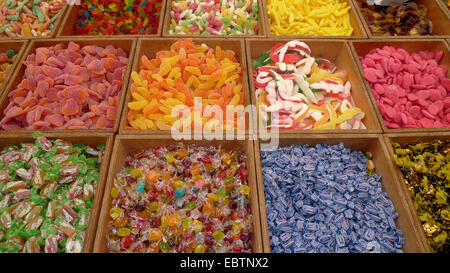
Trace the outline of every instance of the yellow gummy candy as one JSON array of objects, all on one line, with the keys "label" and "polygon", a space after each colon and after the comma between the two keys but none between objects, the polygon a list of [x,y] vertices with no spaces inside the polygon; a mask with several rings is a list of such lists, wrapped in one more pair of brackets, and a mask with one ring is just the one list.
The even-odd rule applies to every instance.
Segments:
[{"label": "yellow gummy candy", "polygon": [[148,101],[146,100],[142,100],[140,101],[134,102],[130,102],[128,103],[128,107],[133,110],[139,110],[144,108],[148,103]]}]

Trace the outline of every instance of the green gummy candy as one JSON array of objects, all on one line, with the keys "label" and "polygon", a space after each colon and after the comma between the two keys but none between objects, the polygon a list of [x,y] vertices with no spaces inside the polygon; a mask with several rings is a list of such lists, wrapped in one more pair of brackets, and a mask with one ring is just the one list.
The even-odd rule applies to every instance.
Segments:
[{"label": "green gummy candy", "polygon": [[6,53],[9,59],[10,58],[11,58],[17,54],[18,53],[14,50],[10,49],[6,51]]},{"label": "green gummy candy", "polygon": [[7,24],[3,25],[0,29],[0,33],[2,33],[11,26],[13,25],[10,24]]},{"label": "green gummy candy", "polygon": [[221,19],[224,24],[231,24],[231,19],[226,17],[224,17]]},{"label": "green gummy candy", "polygon": [[7,20],[14,21],[18,21],[19,19],[19,15],[7,15],[6,18]]}]

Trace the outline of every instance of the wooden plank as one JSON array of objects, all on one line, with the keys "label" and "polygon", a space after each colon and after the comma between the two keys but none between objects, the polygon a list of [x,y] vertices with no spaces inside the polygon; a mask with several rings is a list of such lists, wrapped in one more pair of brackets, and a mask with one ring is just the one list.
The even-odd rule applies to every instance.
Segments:
[{"label": "wooden plank", "polygon": [[[108,252],[107,244],[109,227],[108,223],[110,219],[109,213],[112,203],[110,192],[116,175],[124,164],[126,156],[135,154],[145,149],[153,148],[159,146],[165,146],[181,142],[187,145],[194,143],[199,146],[210,146],[211,142],[206,140],[200,141],[174,141],[169,137],[161,135],[119,135],[116,138],[106,186],[102,204],[94,248],[94,252]],[[253,250],[258,253],[262,252],[261,229],[259,215],[260,215],[257,189],[256,182],[256,176],[254,162],[254,147],[252,141],[236,141],[216,141],[213,145],[220,145],[224,148],[230,150],[238,150],[247,154],[248,173],[248,180],[251,191],[249,200],[253,217]]]},{"label": "wooden plank", "polygon": [[[245,106],[250,105],[251,101],[250,97],[247,76],[247,69],[245,55],[245,49],[244,40],[240,38],[231,38],[224,40],[221,38],[192,38],[193,42],[197,44],[201,44],[203,43],[214,49],[216,46],[220,46],[224,50],[231,50],[235,52],[236,57],[240,62],[242,69],[242,75],[243,89],[245,93]],[[162,38],[147,38],[139,39],[137,46],[135,58],[132,68],[132,71],[138,71],[138,69],[141,65],[141,59],[143,55],[147,56],[149,60],[156,57],[156,53],[163,50],[170,50],[170,46],[174,43],[179,40],[179,38],[169,37],[164,37]],[[126,127],[130,127],[127,120],[128,108],[128,104],[131,100],[131,89],[132,79],[130,79],[124,105],[122,118],[121,119],[119,129],[120,134],[133,134],[142,135],[157,134],[170,135],[172,130],[140,130]],[[250,112],[250,114],[246,114],[246,130],[233,130],[236,132],[247,134],[251,133],[250,124],[253,119]],[[194,130],[190,133],[194,135]]]},{"label": "wooden plank", "polygon": [[[381,182],[382,188],[387,194],[389,198],[393,203],[399,216],[395,220],[396,225],[403,233],[405,240],[403,248],[404,252],[428,252],[423,246],[422,238],[418,234],[418,227],[411,214],[411,210],[406,201],[407,198],[401,188],[396,176],[392,176],[393,170],[393,166],[389,159],[388,153],[381,135],[375,134],[310,134],[306,134],[301,137],[289,136],[280,137],[279,142],[279,146],[298,145],[303,145],[307,144],[312,145],[322,144],[333,145],[338,144],[342,142],[346,148],[372,153],[375,166],[375,172],[382,176]],[[255,142],[255,152],[257,176],[258,193],[260,202],[261,224],[263,246],[266,253],[270,252],[270,243],[269,238],[266,207],[265,208],[264,187],[262,173],[260,154],[260,147],[261,142]]]},{"label": "wooden plank", "polygon": [[[333,133],[377,133],[381,132],[381,128],[377,118],[372,104],[366,94],[365,87],[361,82],[362,80],[357,70],[356,64],[354,63],[353,56],[348,46],[344,40],[314,39],[302,39],[310,48],[314,57],[319,57],[328,59],[336,65],[338,69],[342,69],[347,72],[348,78],[352,85],[352,95],[355,105],[361,109],[365,114],[363,121],[367,129],[361,130],[344,130],[340,129],[330,130],[279,130],[284,134]],[[250,93],[253,105],[259,107],[256,103],[255,88],[253,80],[253,74],[252,61],[260,57],[265,51],[269,51],[277,42],[287,42],[291,39],[281,38],[271,38],[269,39],[246,39],[247,65],[249,72],[249,77]],[[256,118],[257,124],[257,129],[260,134],[264,134],[263,124]]]},{"label": "wooden plank", "polygon": [[156,34],[134,35],[76,35],[74,29],[75,23],[78,19],[78,14],[81,7],[80,5],[73,5],[68,8],[67,13],[62,23],[62,27],[58,31],[55,37],[77,36],[75,37],[87,37],[110,38],[118,38],[116,37],[125,38],[132,38],[155,37],[162,37],[162,30],[164,19],[166,3],[167,0],[162,0],[160,19],[158,25],[158,29]]},{"label": "wooden plank", "polygon": [[416,143],[424,141],[430,141],[436,139],[445,139],[450,140],[450,132],[434,133],[426,132],[424,133],[395,133],[385,134],[383,138],[387,149],[389,158],[388,157],[389,162],[393,165],[394,172],[393,173],[397,178],[400,183],[401,189],[406,197],[407,205],[410,210],[414,220],[414,224],[418,230],[418,235],[420,236],[423,243],[424,247],[428,252],[432,252],[432,250],[427,242],[427,238],[423,229],[416,210],[415,210],[413,202],[408,189],[404,181],[404,177],[400,169],[396,164],[394,158],[394,152],[393,148],[391,144],[392,141],[398,143],[402,145]]},{"label": "wooden plank", "polygon": [[442,38],[446,38],[450,37],[450,29],[448,26],[450,18],[449,14],[445,12],[437,2],[441,0],[419,0],[413,1],[419,4],[426,5],[428,12],[428,16],[432,23],[432,31],[433,35],[423,35],[417,36],[401,35],[397,36],[385,35],[376,35],[372,34],[367,22],[362,14],[361,9],[362,0],[353,0],[355,5],[356,10],[368,35],[369,39],[385,39],[390,37],[394,37],[397,39],[412,39],[410,38],[419,39]]},{"label": "wooden plank", "polygon": [[258,20],[258,30],[259,28],[258,34],[252,35],[212,35],[204,36],[206,35],[185,34],[187,35],[179,34],[169,34],[169,28],[171,21],[172,0],[167,0],[165,12],[164,21],[162,32],[162,37],[176,37],[180,38],[193,37],[214,37],[218,38],[219,37],[224,39],[233,38],[239,38],[262,37],[267,37],[266,29],[264,24],[263,5],[262,0],[257,0],[259,9]]},{"label": "wooden plank", "polygon": [[[51,139],[61,139],[75,143],[80,143],[94,147],[101,144],[105,144],[105,153],[101,164],[99,177],[92,207],[90,214],[88,226],[86,231],[86,235],[83,247],[82,252],[87,253],[92,252],[97,228],[98,218],[101,207],[101,202],[103,198],[104,187],[106,182],[106,177],[108,173],[108,167],[110,162],[110,158],[113,146],[114,134],[98,133],[82,133],[60,134],[57,132],[48,132],[42,132],[45,136]],[[9,133],[0,135],[0,149],[6,146],[23,142],[35,142],[31,135],[32,134],[21,132],[22,133],[15,134]]]},{"label": "wooden plank", "polygon": [[[405,39],[399,40],[395,38],[388,39],[358,40],[348,42],[353,55],[357,70],[363,83],[366,87],[365,90],[375,110],[376,116],[381,126],[382,130],[386,133],[411,132],[434,132],[447,131],[450,129],[445,127],[439,128],[411,128],[391,129],[387,128],[370,87],[370,83],[364,78],[364,71],[358,56],[364,56],[372,50],[377,48],[381,48],[385,46],[391,46],[397,48],[402,48],[411,53],[419,51],[431,51],[436,52],[442,50],[444,53],[440,63],[450,68],[450,46],[441,39]],[[450,73],[447,73],[447,77],[449,77]]]},{"label": "wooden plank", "polygon": [[351,7],[351,12],[349,13],[350,17],[350,23],[353,28],[353,32],[351,36],[324,36],[292,35],[275,35],[271,33],[270,29],[270,25],[268,17],[267,6],[266,0],[262,0],[264,8],[264,13],[265,19],[264,21],[266,30],[269,38],[299,39],[297,38],[308,39],[324,38],[329,39],[363,39],[368,37],[364,27],[356,11],[356,7],[353,2],[353,0],[340,0],[340,2],[347,2]]},{"label": "wooden plank", "polygon": [[[130,61],[134,60],[135,47],[137,42],[136,39],[130,38],[106,38],[88,37],[90,38],[82,37],[65,37],[67,38],[44,39],[32,40],[25,51],[20,60],[21,65],[18,66],[11,80],[0,97],[0,109],[1,117],[3,117],[3,112],[9,103],[8,94],[15,89],[22,80],[26,67],[23,63],[29,55],[35,53],[36,48],[53,46],[59,43],[67,44],[69,41],[73,41],[82,46],[91,45],[95,45],[104,47],[108,45],[112,45],[118,48],[122,48],[128,55]],[[120,99],[117,108],[115,123],[113,129],[101,129],[89,130],[89,132],[110,133],[117,132],[119,125],[128,81],[131,71],[131,63],[129,63],[124,74],[123,85],[120,94]],[[55,131],[63,133],[72,132],[80,133],[86,130],[62,130],[54,129],[49,131]],[[10,132],[18,133],[23,130],[10,130]],[[5,130],[0,130],[1,135],[4,131]]]}]

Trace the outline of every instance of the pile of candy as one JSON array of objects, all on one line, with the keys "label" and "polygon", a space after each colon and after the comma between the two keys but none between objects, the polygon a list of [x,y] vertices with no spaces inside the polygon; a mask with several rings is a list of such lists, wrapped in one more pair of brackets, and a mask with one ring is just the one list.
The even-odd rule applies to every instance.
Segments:
[{"label": "pile of candy", "polygon": [[109,252],[164,252],[205,253],[252,252],[252,216],[249,203],[250,186],[248,186],[246,156],[236,151],[226,151],[222,148],[210,147],[187,146],[178,144],[146,150],[129,158],[114,180],[114,186],[111,190],[112,201],[108,248]]},{"label": "pile of candy", "polygon": [[22,80],[15,90],[8,93],[9,103],[3,112],[4,116],[0,122],[1,128],[5,130],[24,129],[101,129],[113,127],[123,82],[125,70],[128,63],[127,53],[122,49],[109,45],[104,48],[93,45],[82,46],[70,41],[67,45],[61,43],[54,46],[37,48],[35,54],[29,55],[24,63],[26,69]]},{"label": "pile of candy", "polygon": [[257,104],[259,108],[259,117],[267,128],[294,129],[366,129],[362,121],[364,114],[361,110],[353,105],[351,94],[351,84],[347,79],[347,73],[342,70],[335,71],[336,67],[329,60],[312,57],[310,48],[305,43],[295,40],[285,44],[281,43],[274,45],[270,51],[266,52],[257,60],[253,60],[254,79],[256,91]]},{"label": "pile of candy", "polygon": [[443,0],[444,3],[449,10],[450,8],[448,0]]},{"label": "pile of candy", "polygon": [[24,0],[20,1],[8,0],[2,0],[0,3],[0,38],[9,37],[36,37],[40,36],[45,37],[49,37],[54,26],[55,21],[61,16],[61,12],[67,0]]},{"label": "pile of candy", "polygon": [[361,5],[361,11],[373,35],[412,35],[412,36],[419,35],[432,35],[432,23],[427,15],[427,7],[421,4],[417,4],[413,1],[404,3],[393,3],[389,6],[368,5],[364,0]]},{"label": "pile of candy", "polygon": [[271,248],[272,252],[304,252],[321,253],[336,252],[340,253],[349,252],[402,252],[402,247],[405,241],[400,230],[396,228],[394,220],[398,215],[391,201],[382,189],[379,174],[368,175],[374,168],[373,162],[364,153],[348,149],[342,144],[330,146],[322,144],[312,147],[308,145],[300,146],[290,146],[278,148],[274,151],[261,151],[262,169]]},{"label": "pile of candy", "polygon": [[5,80],[5,76],[7,76],[12,68],[12,65],[16,59],[17,53],[15,50],[10,49],[5,52],[0,52],[0,85],[1,87],[3,83]]},{"label": "pile of candy", "polygon": [[437,139],[432,141],[413,144],[401,145],[397,143],[392,143],[395,152],[394,157],[396,163],[400,168],[405,179],[404,180],[410,192],[416,210],[425,232],[428,238],[428,243],[435,252],[444,253],[450,253],[450,204],[448,197],[450,193],[449,189],[450,169],[450,141]]},{"label": "pile of candy", "polygon": [[[127,119],[132,128],[144,130],[169,130],[173,127],[179,130],[191,128],[213,130],[240,128],[245,128],[245,115],[241,114],[244,110],[244,94],[242,76],[242,67],[231,50],[224,50],[218,45],[215,50],[204,44],[200,45],[193,44],[192,39],[179,40],[171,45],[169,51],[161,51],[156,53],[156,58],[150,60],[144,55],[141,59],[142,64],[138,72],[133,71],[131,77],[133,81],[131,85],[132,99],[128,104],[129,109]],[[203,118],[196,123],[194,117],[194,97],[201,99]],[[226,120],[226,111],[239,114],[231,115],[232,120]],[[221,115],[216,113],[221,111]]]},{"label": "pile of candy", "polygon": [[351,36],[353,31],[350,21],[350,11],[351,7],[347,1],[333,0],[311,0],[307,1],[301,0],[267,0],[266,5],[271,34],[276,35],[300,35],[323,36]]},{"label": "pile of candy", "polygon": [[257,0],[221,0],[220,2],[216,0],[173,0],[171,4],[172,5],[171,16],[171,22],[169,29],[169,34],[191,34],[214,35],[251,35],[258,34],[258,19],[259,9]]},{"label": "pile of candy", "polygon": [[87,0],[82,1],[79,12],[78,19],[75,23],[74,27],[76,35],[113,35],[130,34],[134,35],[155,34],[157,33],[161,14],[162,0]]},{"label": "pile of candy", "polygon": [[447,66],[438,64],[443,55],[443,51],[433,52],[419,51],[412,54],[401,48],[386,47],[373,49],[364,57],[359,57],[364,69],[364,76],[369,81],[372,91],[384,120],[386,127],[394,129],[401,128],[429,128],[450,127],[450,79],[446,77],[448,70]]},{"label": "pile of candy", "polygon": [[78,253],[82,251],[92,205],[96,189],[103,153],[104,145],[99,145],[97,149],[81,144],[73,144],[61,139],[49,140],[43,136],[37,134],[35,143],[24,143],[9,146],[0,151],[0,252],[51,253],[61,252]]}]

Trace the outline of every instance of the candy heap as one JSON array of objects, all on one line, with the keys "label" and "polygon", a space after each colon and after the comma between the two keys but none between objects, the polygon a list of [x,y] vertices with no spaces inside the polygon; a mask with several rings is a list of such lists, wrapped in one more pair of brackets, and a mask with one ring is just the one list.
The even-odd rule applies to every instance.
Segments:
[{"label": "candy heap", "polygon": [[271,34],[276,35],[300,35],[323,36],[351,36],[353,29],[350,22],[350,11],[351,7],[347,1],[331,0],[311,0],[307,1],[301,0],[267,0],[266,5]]},{"label": "candy heap", "polygon": [[111,190],[112,202],[108,248],[110,252],[177,252],[200,253],[252,252],[252,215],[250,211],[249,198],[250,190],[247,179],[246,156],[235,151],[226,151],[221,148],[178,144],[146,150],[127,159],[125,164],[114,180],[114,186]]},{"label": "candy heap", "polygon": [[82,46],[70,41],[68,45],[58,44],[54,46],[37,48],[35,54],[29,55],[24,63],[26,69],[22,80],[15,90],[8,93],[9,103],[3,112],[4,116],[0,122],[1,128],[7,130],[22,129],[101,129],[113,127],[123,82],[125,70],[128,63],[127,53],[123,50],[109,45],[104,48],[92,45]]},{"label": "candy heap", "polygon": [[[138,72],[133,71],[131,77],[133,81],[131,85],[132,99],[128,105],[129,109],[127,119],[132,128],[144,130],[169,130],[173,127],[181,130],[194,125],[194,97],[201,98],[203,118],[195,129],[202,129],[214,130],[240,128],[245,127],[245,115],[240,115],[244,109],[244,94],[242,76],[242,68],[235,56],[234,52],[230,50],[224,50],[218,45],[215,50],[205,45],[195,45],[190,38],[185,40],[179,40],[170,46],[170,51],[161,51],[156,53],[156,58],[150,60],[144,55],[141,59],[141,66]],[[225,120],[227,111],[239,112],[232,120]],[[211,116],[217,107],[224,114]],[[176,106],[179,111],[178,115],[173,115],[172,111]],[[188,115],[183,109],[191,111]]]},{"label": "candy heap", "polygon": [[157,33],[161,14],[162,0],[87,0],[82,1],[77,20],[74,27],[76,35],[109,35],[132,34],[136,35],[153,34]]},{"label": "candy heap", "polygon": [[369,81],[372,91],[384,120],[386,127],[394,129],[401,128],[429,128],[450,127],[450,79],[446,77],[448,69],[445,65],[438,65],[443,55],[443,51],[433,52],[419,51],[412,54],[401,48],[386,47],[373,49],[365,56],[359,58],[364,70],[364,76]]},{"label": "candy heap", "polygon": [[397,143],[392,143],[395,153],[394,158],[396,163],[400,168],[405,179],[404,180],[410,192],[416,210],[425,232],[428,238],[428,242],[433,251],[441,253],[450,253],[450,204],[448,197],[450,193],[449,189],[450,169],[450,142],[447,140],[437,140],[413,144],[401,145]]},{"label": "candy heap", "polygon": [[169,28],[169,34],[189,34],[222,35],[251,35],[258,34],[258,15],[259,9],[257,0],[223,0],[219,1],[215,0],[172,0],[171,21]]},{"label": "candy heap", "polygon": [[11,70],[12,69],[12,65],[16,59],[17,53],[15,50],[10,49],[5,52],[0,52],[0,85],[1,87],[3,83],[5,80],[5,78]]},{"label": "candy heap", "polygon": [[99,145],[97,149],[81,144],[73,144],[62,139],[50,140],[41,135],[37,135],[35,143],[24,143],[9,146],[0,151],[0,252],[51,253],[61,252],[78,253],[82,251],[92,205],[96,189],[103,153],[104,145]]},{"label": "candy heap", "polygon": [[398,215],[391,201],[382,188],[379,174],[369,175],[374,166],[371,160],[364,153],[348,149],[342,144],[330,146],[322,144],[312,147],[308,145],[300,146],[290,146],[278,148],[274,151],[261,151],[262,169],[271,248],[272,252],[300,252],[323,253],[336,252],[340,253],[353,252],[402,252],[402,246],[405,241],[400,230],[396,228],[394,220]]},{"label": "candy heap", "polygon": [[40,36],[45,37],[49,37],[54,26],[54,22],[61,16],[61,12],[67,0],[24,0],[20,1],[8,0],[2,0],[0,3],[0,38],[9,37],[36,37]]},{"label": "candy heap", "polygon": [[389,6],[367,5],[364,0],[361,7],[361,11],[373,35],[412,35],[412,36],[419,35],[432,35],[432,23],[427,15],[427,7],[421,4],[417,4],[413,1],[399,4],[394,3]]},{"label": "candy heap", "polygon": [[253,60],[254,79],[256,91],[257,104],[259,108],[259,117],[267,128],[294,129],[366,129],[362,121],[364,114],[361,110],[353,105],[351,94],[351,85],[347,78],[347,73],[342,70],[335,71],[335,67],[329,60],[312,57],[310,48],[305,43],[294,40],[285,44],[281,43],[274,45],[270,51],[266,52],[257,60]]}]

